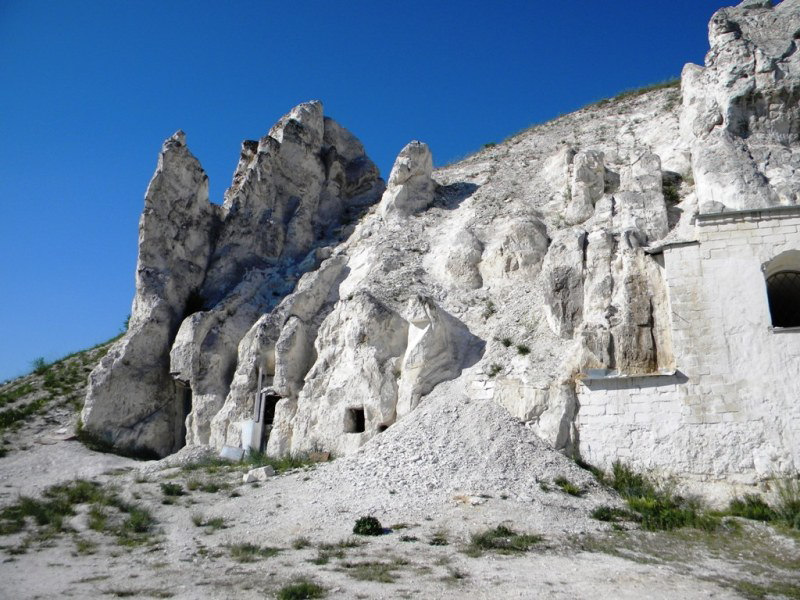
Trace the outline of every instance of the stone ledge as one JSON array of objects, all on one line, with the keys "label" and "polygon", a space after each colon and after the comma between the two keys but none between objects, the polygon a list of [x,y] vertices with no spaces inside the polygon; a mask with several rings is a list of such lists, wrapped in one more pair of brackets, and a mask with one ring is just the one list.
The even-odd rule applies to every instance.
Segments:
[{"label": "stone ledge", "polygon": [[757,221],[795,217],[800,217],[800,205],[793,205],[791,206],[781,206],[753,209],[712,213],[698,213],[693,218],[693,222],[701,227],[739,221]]}]

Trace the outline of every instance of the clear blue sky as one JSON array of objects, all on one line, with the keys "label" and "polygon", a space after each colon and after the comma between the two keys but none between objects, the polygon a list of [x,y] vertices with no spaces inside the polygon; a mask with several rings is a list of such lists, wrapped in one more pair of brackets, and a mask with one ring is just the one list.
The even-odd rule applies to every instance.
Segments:
[{"label": "clear blue sky", "polygon": [[236,164],[241,140],[261,137],[282,114],[301,101],[322,99],[327,114],[358,135],[386,178],[396,153],[412,138],[429,143],[437,164],[446,163],[519,130],[620,91],[677,76],[685,62],[701,63],[707,48],[706,27],[713,10],[732,3],[707,0],[453,1],[179,1],[71,1],[0,0],[0,381],[24,373],[38,355],[51,360],[118,334],[133,298],[138,219],[161,142],[179,128],[187,132],[188,145],[209,173],[213,201],[220,202]]}]

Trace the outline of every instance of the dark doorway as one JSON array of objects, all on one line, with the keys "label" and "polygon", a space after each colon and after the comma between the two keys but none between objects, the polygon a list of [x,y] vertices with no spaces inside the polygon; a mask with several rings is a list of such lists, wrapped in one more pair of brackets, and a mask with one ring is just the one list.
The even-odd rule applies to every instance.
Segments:
[{"label": "dark doorway", "polygon": [[176,396],[175,419],[176,417],[175,430],[174,447],[173,451],[176,451],[185,446],[186,442],[186,420],[192,409],[192,394],[191,387],[186,383],[179,380],[175,380]]},{"label": "dark doorway", "polygon": [[264,394],[262,401],[262,417],[263,427],[259,451],[265,451],[270,434],[273,426],[276,406],[282,397],[274,394]]},{"label": "dark doorway", "polygon": [[345,432],[350,433],[363,433],[365,430],[365,413],[363,408],[350,408],[346,410],[345,417]]}]

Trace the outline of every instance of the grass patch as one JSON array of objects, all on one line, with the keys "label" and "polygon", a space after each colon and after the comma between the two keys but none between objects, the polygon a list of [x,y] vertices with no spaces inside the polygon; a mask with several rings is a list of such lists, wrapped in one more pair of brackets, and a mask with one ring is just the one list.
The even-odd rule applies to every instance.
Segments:
[{"label": "grass patch", "polygon": [[170,483],[161,483],[160,486],[162,492],[164,496],[171,497],[175,497],[182,496],[186,495],[186,492],[180,484],[173,483],[169,482]]},{"label": "grass patch", "polygon": [[532,534],[519,534],[509,527],[504,525],[500,525],[495,528],[471,535],[470,543],[463,552],[472,557],[481,556],[485,550],[506,554],[523,553],[543,540],[543,536]]},{"label": "grass patch", "polygon": [[24,383],[19,385],[4,393],[0,394],[0,407],[14,402],[20,398],[35,391],[34,386],[30,383]]},{"label": "grass patch", "polygon": [[322,598],[327,595],[327,591],[321,586],[312,581],[305,579],[299,579],[282,587],[278,592],[276,596],[278,600],[308,600]]},{"label": "grass patch", "polygon": [[792,528],[800,530],[800,479],[796,477],[780,480],[776,483],[777,499],[775,510],[777,519]]},{"label": "grass patch", "polygon": [[737,497],[730,501],[727,512],[727,514],[753,520],[764,521],[771,521],[775,519],[777,515],[760,496],[753,494],[746,494],[741,498]]},{"label": "grass patch", "polygon": [[48,395],[39,398],[21,407],[15,407],[0,411],[0,432],[8,428],[17,422],[27,419],[30,416],[40,411],[52,397]]},{"label": "grass patch", "polygon": [[303,549],[311,545],[311,541],[306,537],[298,537],[293,540],[292,545],[292,549],[298,550]]},{"label": "grass patch", "polygon": [[570,482],[565,476],[560,476],[554,479],[554,484],[564,492],[570,495],[578,497],[583,496],[585,492],[582,488]]},{"label": "grass patch", "polygon": [[649,531],[671,530],[686,527],[710,531],[716,530],[720,524],[720,518],[705,511],[699,501],[674,494],[668,487],[660,486],[648,476],[635,472],[629,467],[617,461],[613,463],[611,477],[605,481],[625,499],[630,509],[639,515],[642,528]]},{"label": "grass patch", "polygon": [[80,505],[89,505],[88,520],[90,529],[116,536],[120,545],[135,545],[149,541],[155,522],[149,511],[140,506],[126,502],[113,490],[106,489],[94,482],[83,480],[77,480],[70,483],[52,486],[44,491],[41,499],[22,496],[17,503],[4,508],[0,513],[0,535],[6,535],[23,531],[29,522],[37,526],[36,534],[39,540],[56,536],[70,530],[64,520],[77,514],[76,508]]},{"label": "grass patch", "polygon": [[393,583],[396,579],[395,571],[409,563],[402,559],[396,559],[392,562],[372,561],[348,562],[342,563],[343,570],[351,577],[357,580],[384,583]]},{"label": "grass patch", "polygon": [[436,530],[431,536],[428,541],[428,544],[432,546],[444,546],[449,545],[448,533],[444,530]]},{"label": "grass patch", "polygon": [[625,509],[603,505],[594,509],[591,514],[592,518],[602,521],[615,523],[623,521],[638,521],[639,517],[637,514]]},{"label": "grass patch", "polygon": [[501,372],[503,367],[499,364],[497,363],[493,363],[489,368],[487,372],[487,375],[491,378],[495,377],[495,376]]},{"label": "grass patch", "polygon": [[226,528],[224,517],[217,517],[206,519],[201,514],[192,515],[192,521],[195,526],[208,528],[207,534],[220,529]]},{"label": "grass patch", "polygon": [[247,563],[272,557],[279,553],[281,549],[270,547],[264,547],[248,543],[229,545],[230,555],[233,560],[243,563]]},{"label": "grass patch", "polygon": [[524,344],[519,344],[515,346],[518,353],[519,354],[524,356],[530,354],[530,347]]},{"label": "grass patch", "polygon": [[610,98],[603,99],[589,106],[596,106],[601,107],[611,103],[633,98],[655,91],[663,89],[680,87],[680,78],[672,78],[661,82],[651,84],[637,88],[626,90]]}]

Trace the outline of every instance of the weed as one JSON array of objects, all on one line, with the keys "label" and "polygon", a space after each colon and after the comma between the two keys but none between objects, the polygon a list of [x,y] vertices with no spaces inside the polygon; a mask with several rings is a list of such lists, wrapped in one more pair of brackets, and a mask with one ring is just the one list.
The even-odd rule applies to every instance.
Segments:
[{"label": "weed", "polygon": [[94,554],[96,551],[96,544],[93,542],[76,536],[73,541],[74,541],[77,554],[85,555]]},{"label": "weed", "polygon": [[396,579],[394,571],[408,563],[400,559],[390,562],[372,561],[350,562],[344,562],[342,566],[350,577],[363,581],[369,581],[383,583],[393,583]]},{"label": "weed", "polygon": [[776,483],[777,499],[775,509],[778,519],[794,529],[800,529],[800,479],[796,477],[794,478],[787,478],[780,480]]},{"label": "weed", "polygon": [[231,558],[239,562],[244,563],[253,562],[274,556],[280,552],[280,549],[269,547],[263,547],[248,543],[242,543],[229,546]]},{"label": "weed", "polygon": [[730,501],[727,513],[731,515],[745,518],[753,520],[768,521],[775,519],[776,514],[760,496],[753,494],[745,494],[743,498],[736,497]]},{"label": "weed", "polygon": [[377,536],[383,534],[383,528],[377,518],[370,516],[363,516],[356,520],[353,530],[353,533],[358,535],[373,536]]},{"label": "weed", "polygon": [[483,311],[482,315],[485,321],[492,316],[497,312],[496,308],[492,300],[488,300]]},{"label": "weed", "polygon": [[564,492],[570,495],[578,497],[584,495],[585,491],[578,486],[570,482],[565,476],[560,476],[554,479],[554,484],[558,487]]},{"label": "weed", "polygon": [[409,535],[401,535],[398,539],[402,542],[414,542],[418,541],[419,538],[415,536]]},{"label": "weed", "polygon": [[493,363],[489,368],[487,373],[489,377],[494,377],[502,371],[502,366],[496,363]]},{"label": "weed", "polygon": [[640,515],[642,528],[649,531],[666,530],[688,527],[711,531],[717,529],[720,523],[720,518],[703,511],[698,502],[673,494],[669,489],[657,486],[649,477],[635,472],[627,466],[616,460],[612,466],[612,477],[607,483],[625,499],[630,509]]},{"label": "weed", "polygon": [[277,474],[290,470],[312,466],[315,462],[305,455],[288,456],[277,458],[267,456],[265,453],[251,449],[240,464],[248,468],[255,468],[263,466],[272,466]]},{"label": "weed", "polygon": [[524,344],[517,344],[516,347],[518,354],[522,355],[526,355],[530,354],[530,347]]},{"label": "weed", "polygon": [[0,407],[10,403],[14,402],[20,398],[29,394],[35,391],[34,386],[30,383],[25,383],[12,388],[10,391],[0,394]]},{"label": "weed", "polygon": [[208,528],[207,534],[219,529],[222,529],[226,527],[224,517],[217,517],[206,519],[201,514],[196,514],[192,516],[192,521],[195,526]]},{"label": "weed", "polygon": [[305,579],[299,579],[284,586],[277,592],[277,600],[310,600],[325,597],[327,593],[325,589],[312,581]]},{"label": "weed", "polygon": [[591,514],[592,518],[602,521],[616,523],[622,521],[638,521],[640,516],[628,510],[620,508],[603,505],[594,509]]},{"label": "weed", "polygon": [[43,357],[36,357],[31,363],[33,373],[37,375],[43,375],[48,370],[50,366]]},{"label": "weed", "polygon": [[299,537],[292,541],[292,548],[298,550],[303,549],[311,545],[310,540],[306,537]]},{"label": "weed", "polygon": [[500,342],[503,346],[507,348],[511,346],[513,342],[512,341],[509,337],[504,337],[500,339]]},{"label": "weed", "polygon": [[174,497],[186,495],[186,493],[183,488],[180,484],[173,483],[167,482],[169,483],[161,483],[160,487],[163,494],[168,497]]},{"label": "weed", "polygon": [[446,531],[441,529],[434,532],[428,540],[428,544],[432,546],[444,546],[449,545],[448,535]]},{"label": "weed", "polygon": [[480,556],[485,551],[494,551],[503,554],[509,554],[526,552],[533,546],[543,540],[542,536],[531,534],[519,534],[509,527],[504,525],[500,525],[492,529],[479,533],[472,534],[470,543],[464,551],[468,555],[474,557]]}]

